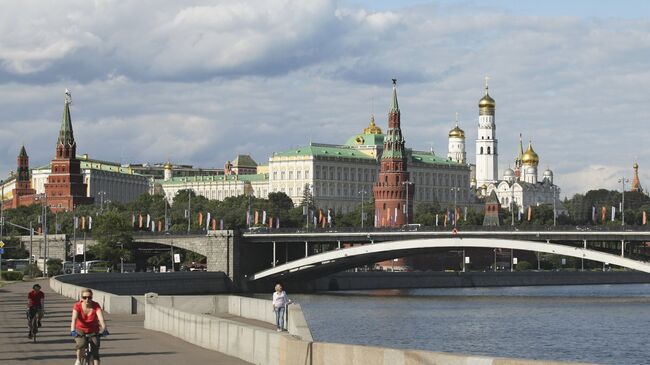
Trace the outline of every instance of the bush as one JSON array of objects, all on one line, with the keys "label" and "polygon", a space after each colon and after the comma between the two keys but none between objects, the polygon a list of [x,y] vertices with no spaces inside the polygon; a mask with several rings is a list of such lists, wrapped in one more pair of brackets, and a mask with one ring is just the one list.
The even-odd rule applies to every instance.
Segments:
[{"label": "bush", "polygon": [[53,276],[62,274],[63,265],[61,259],[49,259],[47,262],[47,270],[48,276]]},{"label": "bush", "polygon": [[24,276],[37,277],[41,277],[43,274],[37,264],[30,264],[25,267],[22,272],[23,272]]},{"label": "bush", "polygon": [[526,271],[531,269],[532,267],[532,266],[529,262],[521,260],[518,263],[516,266],[516,271]]},{"label": "bush", "polygon": [[0,276],[2,280],[13,281],[21,281],[23,278],[23,273],[18,271],[4,271],[6,272],[2,272]]}]

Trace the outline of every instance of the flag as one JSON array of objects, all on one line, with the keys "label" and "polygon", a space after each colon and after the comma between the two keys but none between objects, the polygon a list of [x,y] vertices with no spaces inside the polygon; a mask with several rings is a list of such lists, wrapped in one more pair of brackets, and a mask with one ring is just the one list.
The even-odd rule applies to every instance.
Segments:
[{"label": "flag", "polygon": [[397,224],[397,222],[398,210],[396,206],[394,209],[394,217],[393,224]]},{"label": "flag", "polygon": [[224,230],[224,221],[222,218],[220,221],[220,230]]},{"label": "flag", "polygon": [[328,207],[327,212],[327,224],[331,225],[332,218],[331,215],[331,211]]},{"label": "flag", "polygon": [[135,215],[136,214],[132,213],[132,227],[135,227]]},{"label": "flag", "polygon": [[323,214],[322,209],[319,209],[319,216],[318,221],[321,222],[322,222],[323,218]]},{"label": "flag", "polygon": [[151,232],[155,232],[155,221],[152,220],[151,223]]},{"label": "flag", "polygon": [[317,217],[314,215],[313,217],[313,221],[314,227],[317,227],[318,223]]},{"label": "flag", "polygon": [[435,226],[437,227],[439,223],[439,216],[437,213],[435,216]]},{"label": "flag", "polygon": [[521,210],[518,210],[518,221],[521,221],[522,217],[521,218],[522,212]]},{"label": "flag", "polygon": [[256,209],[255,211],[254,218],[254,223],[256,226],[259,222],[259,213]]},{"label": "flag", "polygon": [[614,221],[615,217],[615,214],[616,210],[615,206],[612,206],[611,215],[611,221]]},{"label": "flag", "polygon": [[280,219],[278,218],[276,218],[276,229],[279,229],[280,227]]},{"label": "flag", "polygon": [[198,223],[199,227],[203,225],[203,213],[200,211],[198,214]]},{"label": "flag", "polygon": [[85,216],[82,216],[81,219],[81,229],[84,230],[85,230]]},{"label": "flag", "polygon": [[443,226],[446,227],[448,222],[449,217],[448,212],[447,212],[444,217],[444,219]]},{"label": "flag", "polygon": [[326,220],[323,216],[322,222],[321,220],[322,226],[322,228],[325,228]]},{"label": "flag", "polygon": [[467,211],[468,211],[467,207],[464,207],[464,219],[462,220],[467,221]]},{"label": "flag", "polygon": [[266,223],[266,214],[267,216],[265,209],[262,214],[262,225],[265,225]]},{"label": "flag", "polygon": [[161,232],[162,230],[162,221],[160,220],[158,220],[158,231]]},{"label": "flag", "polygon": [[271,215],[269,218],[269,228],[272,228],[273,226],[272,227],[273,223],[273,218]]},{"label": "flag", "polygon": [[150,214],[147,214],[146,221],[146,227],[148,228],[150,227],[151,219]]},{"label": "flag", "polygon": [[92,228],[92,216],[89,216],[88,219],[88,230],[91,230]]},{"label": "flag", "polygon": [[206,224],[206,231],[210,229],[211,219],[211,213],[209,212],[207,213]]},{"label": "flag", "polygon": [[79,217],[76,217],[75,215],[74,220],[74,228],[77,229],[79,228]]},{"label": "flag", "polygon": [[250,212],[248,209],[246,212],[246,222],[247,226],[250,226],[251,224],[251,217]]},{"label": "flag", "polygon": [[647,223],[647,217],[645,209],[642,214],[642,225],[646,225]]},{"label": "flag", "polygon": [[601,223],[604,224],[605,224],[606,216],[606,208],[604,205],[601,209]]},{"label": "flag", "polygon": [[595,222],[595,206],[592,206],[592,212],[591,219],[594,224]]},{"label": "flag", "polygon": [[139,215],[139,228],[142,228],[143,224],[143,217],[141,213]]},{"label": "flag", "polygon": [[528,209],[528,213],[527,220],[530,221],[531,221],[532,217],[532,206],[529,205]]}]

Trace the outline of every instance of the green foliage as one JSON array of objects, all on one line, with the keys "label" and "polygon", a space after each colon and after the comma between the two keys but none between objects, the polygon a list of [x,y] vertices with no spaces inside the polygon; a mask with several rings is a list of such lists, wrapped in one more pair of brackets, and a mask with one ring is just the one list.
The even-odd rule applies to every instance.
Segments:
[{"label": "green foliage", "polygon": [[61,259],[48,259],[47,262],[47,270],[48,276],[52,276],[59,275],[62,273],[63,266],[62,261]]},{"label": "green foliage", "polygon": [[3,271],[0,276],[2,280],[11,281],[22,281],[23,279],[23,273],[18,271]]},{"label": "green foliage", "polygon": [[515,270],[518,271],[526,271],[531,269],[532,267],[532,266],[529,262],[521,260],[520,260],[516,266],[515,265]]},{"label": "green foliage", "polygon": [[90,247],[89,252],[97,259],[108,261],[114,266],[118,264],[122,258],[126,261],[131,261],[133,257],[133,248],[132,229],[130,220],[122,214],[115,211],[110,211],[96,217],[93,228],[93,235],[97,241],[97,245]]},{"label": "green foliage", "polygon": [[23,272],[24,276],[33,277],[41,277],[43,274],[37,264],[33,263],[34,264],[29,264],[24,268]]},{"label": "green foliage", "polygon": [[2,255],[3,259],[24,259],[29,257],[29,252],[25,249],[24,245],[20,242],[20,238],[16,237],[8,237],[10,238],[4,237],[3,242],[5,243],[4,250],[5,253]]}]

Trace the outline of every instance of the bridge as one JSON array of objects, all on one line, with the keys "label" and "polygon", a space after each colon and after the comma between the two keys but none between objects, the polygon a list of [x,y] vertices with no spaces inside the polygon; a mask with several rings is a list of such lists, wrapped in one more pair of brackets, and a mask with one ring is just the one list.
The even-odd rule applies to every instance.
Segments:
[{"label": "bridge", "polygon": [[[223,271],[236,283],[246,276],[249,281],[268,279],[308,276],[313,277],[398,257],[403,257],[430,252],[437,249],[480,248],[501,248],[548,253],[608,263],[649,273],[648,264],[630,257],[633,250],[650,241],[650,231],[585,231],[581,230],[493,231],[473,231],[464,229],[460,232],[442,231],[401,231],[373,230],[352,232],[330,231],[305,232],[297,231],[275,231],[271,233],[260,233],[228,231],[210,231],[197,234],[156,234],[134,235],[135,243],[151,243],[180,248],[198,253],[207,257],[208,271]],[[64,245],[71,238],[63,239],[59,237],[57,242]],[[42,245],[34,243],[34,250]],[[30,240],[28,236],[23,238],[24,242]],[[95,242],[88,239],[88,246]],[[347,248],[350,244],[359,246]],[[58,250],[63,253],[71,251]]]}]

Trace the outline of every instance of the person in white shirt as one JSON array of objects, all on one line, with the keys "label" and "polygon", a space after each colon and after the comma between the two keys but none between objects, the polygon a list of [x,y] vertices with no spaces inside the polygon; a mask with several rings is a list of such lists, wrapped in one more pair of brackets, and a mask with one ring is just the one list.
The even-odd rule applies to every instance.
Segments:
[{"label": "person in white shirt", "polygon": [[287,295],[283,288],[281,284],[275,284],[275,291],[273,294],[273,304],[272,302],[273,310],[276,315],[276,327],[278,332],[285,330],[284,325],[284,318],[286,310],[288,304],[292,303],[292,301],[288,299]]}]

